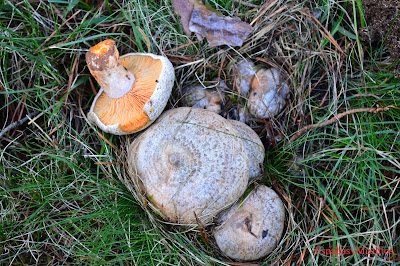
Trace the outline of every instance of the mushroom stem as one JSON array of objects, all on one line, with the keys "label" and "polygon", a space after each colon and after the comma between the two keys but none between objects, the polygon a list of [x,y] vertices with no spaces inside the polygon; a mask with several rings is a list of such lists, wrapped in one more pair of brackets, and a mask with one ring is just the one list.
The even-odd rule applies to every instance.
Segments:
[{"label": "mushroom stem", "polygon": [[90,49],[86,54],[86,61],[91,73],[107,95],[111,98],[119,98],[126,94],[133,86],[135,79],[134,75],[121,65],[119,61],[119,54],[114,40],[105,40],[90,48]]}]

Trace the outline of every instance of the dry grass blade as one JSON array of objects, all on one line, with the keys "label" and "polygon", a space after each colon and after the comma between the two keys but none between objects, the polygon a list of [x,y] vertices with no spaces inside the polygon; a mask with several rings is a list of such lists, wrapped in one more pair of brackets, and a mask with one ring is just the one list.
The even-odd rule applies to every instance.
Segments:
[{"label": "dry grass blade", "polygon": [[208,236],[204,226],[198,218],[197,214],[194,212],[193,211],[196,221],[196,222],[200,231],[200,233],[207,245],[209,245]]},{"label": "dry grass blade", "polygon": [[265,7],[261,9],[261,10],[257,16],[257,17],[253,19],[253,20],[250,24],[251,26],[262,16],[273,6],[279,1],[277,0],[269,0],[268,2],[264,4]]},{"label": "dry grass blade", "polygon": [[74,80],[74,76],[76,75],[77,68],[79,57],[80,56],[76,56],[71,69],[71,73],[70,73],[68,82],[66,95],[64,103],[64,107],[66,111],[67,109],[68,95],[69,95],[73,80]]},{"label": "dry grass blade", "polygon": [[323,30],[319,29],[322,34],[343,54],[341,55],[345,55],[345,53],[337,42],[330,33],[321,23],[317,18],[308,11],[303,11],[307,16],[311,17],[313,21],[319,25],[322,29]]},{"label": "dry grass blade", "polygon": [[120,154],[121,154],[121,150],[120,150],[106,138],[99,132],[96,132],[101,139],[102,139],[109,145],[117,152]]},{"label": "dry grass blade", "polygon": [[82,12],[79,10],[78,10],[62,23],[58,28],[59,29],[57,29],[51,33],[49,37],[40,45],[41,46],[34,51],[36,52],[48,42],[56,33],[60,31],[61,28],[71,20],[77,15]]},{"label": "dry grass blade", "polygon": [[164,49],[163,53],[167,53],[178,50],[185,47],[198,43],[197,41],[193,41],[188,43],[187,43],[171,49],[165,50]]},{"label": "dry grass blade", "polygon": [[150,53],[151,51],[151,47],[149,38],[147,36],[143,30],[138,26],[136,27],[137,29],[141,34],[144,39],[145,39],[147,48],[147,52]]}]

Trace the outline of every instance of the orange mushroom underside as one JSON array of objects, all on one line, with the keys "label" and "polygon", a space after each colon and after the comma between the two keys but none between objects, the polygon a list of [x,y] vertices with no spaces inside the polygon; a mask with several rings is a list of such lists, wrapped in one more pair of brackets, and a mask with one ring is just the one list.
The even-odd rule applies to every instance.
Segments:
[{"label": "orange mushroom underside", "polygon": [[143,107],[151,97],[158,83],[158,80],[163,67],[160,59],[154,59],[150,56],[140,55],[132,55],[120,59],[120,63],[135,76],[135,81],[130,91],[120,98],[111,98],[103,91],[101,95],[98,97],[93,110],[103,124],[108,125],[112,125],[119,124],[119,129],[124,132],[128,133],[136,131],[148,124],[149,118],[147,114],[143,111]]}]

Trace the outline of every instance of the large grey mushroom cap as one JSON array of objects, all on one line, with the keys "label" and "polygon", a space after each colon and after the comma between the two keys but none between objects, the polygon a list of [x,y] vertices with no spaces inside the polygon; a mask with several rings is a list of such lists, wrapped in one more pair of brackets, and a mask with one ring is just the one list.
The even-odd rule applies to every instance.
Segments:
[{"label": "large grey mushroom cap", "polygon": [[223,215],[220,222],[222,224],[216,228],[214,234],[215,239],[218,246],[225,255],[235,260],[248,261],[259,259],[271,253],[277,246],[281,238],[284,229],[285,211],[284,206],[278,195],[271,189],[263,185],[258,185],[246,198],[242,204],[237,204],[231,208],[228,212]]},{"label": "large grey mushroom cap", "polygon": [[137,187],[159,210],[169,221],[181,224],[196,225],[196,215],[202,224],[208,224],[221,211],[233,204],[245,191],[249,175],[249,164],[245,146],[234,126],[220,115],[203,109],[183,107],[167,111],[150,127],[138,137],[134,141],[130,146],[128,156],[128,161],[132,178]]},{"label": "large grey mushroom cap", "polygon": [[261,69],[256,72],[256,76],[252,82],[250,93],[247,103],[249,110],[251,114],[258,118],[268,118],[273,117],[279,113],[283,109],[285,105],[290,92],[288,84],[284,81],[278,69],[274,68],[269,69]]},{"label": "large grey mushroom cap", "polygon": [[227,120],[233,124],[238,132],[239,136],[241,137],[245,144],[246,149],[249,159],[249,180],[253,179],[262,174],[263,170],[263,163],[265,155],[265,150],[263,144],[261,140],[257,134],[252,128],[245,124],[239,121],[235,120]]}]

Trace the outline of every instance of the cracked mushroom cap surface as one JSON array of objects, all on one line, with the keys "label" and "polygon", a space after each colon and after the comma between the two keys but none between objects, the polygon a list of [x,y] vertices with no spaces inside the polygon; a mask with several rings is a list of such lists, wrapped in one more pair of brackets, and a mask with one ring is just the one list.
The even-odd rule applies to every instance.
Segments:
[{"label": "cracked mushroom cap surface", "polygon": [[265,155],[265,149],[261,140],[255,131],[250,127],[244,123],[236,120],[227,120],[233,125],[234,125],[239,135],[242,139],[245,145],[246,149],[249,159],[249,179],[251,180],[262,174],[263,170],[263,163]]},{"label": "cracked mushroom cap surface", "polygon": [[251,87],[247,104],[249,108],[249,112],[253,115],[258,118],[268,118],[273,117],[279,113],[283,109],[285,105],[290,92],[288,84],[283,79],[278,69],[274,68],[269,69],[261,69],[256,72],[256,75],[252,81]]},{"label": "cracked mushroom cap surface", "polygon": [[142,195],[146,196],[168,221],[185,225],[197,225],[196,216],[203,225],[209,224],[218,213],[233,204],[244,192],[247,186],[249,171],[248,157],[243,141],[237,137],[238,133],[233,125],[224,118],[213,112],[198,108],[182,107],[167,111],[150,127],[131,143],[128,153],[128,161],[131,177]]},{"label": "cracked mushroom cap surface", "polygon": [[[116,48],[107,47],[107,41],[100,43],[104,53],[88,52],[86,57],[90,71],[102,87],[96,96],[93,102],[88,115],[89,120],[96,123],[103,131],[119,135],[123,135],[137,132],[146,128],[159,116],[165,107],[170,96],[175,78],[173,66],[166,57],[147,53],[134,53],[126,54],[120,57]],[[114,53],[103,59],[107,54],[107,49],[114,49]],[[132,83],[124,83],[120,81],[128,78]],[[105,68],[111,65],[109,62],[113,62],[110,70]],[[112,42],[110,46],[116,46]]]},{"label": "cracked mushroom cap surface", "polygon": [[248,261],[257,260],[269,254],[275,249],[279,242],[283,233],[285,217],[285,211],[283,203],[275,191],[263,185],[259,185],[250,193],[240,205],[236,204],[226,213],[221,217],[220,226],[216,227],[214,233],[214,237],[219,248],[225,255],[233,259],[243,261]]}]

